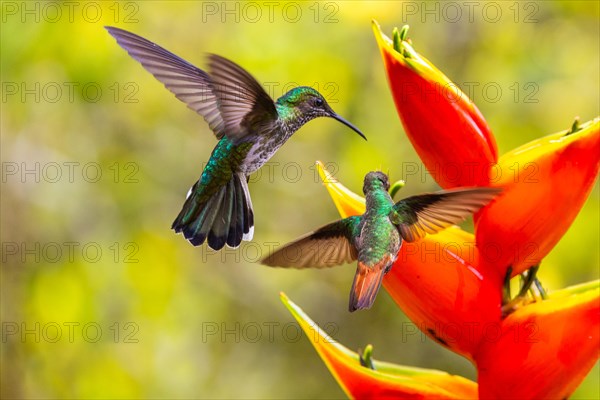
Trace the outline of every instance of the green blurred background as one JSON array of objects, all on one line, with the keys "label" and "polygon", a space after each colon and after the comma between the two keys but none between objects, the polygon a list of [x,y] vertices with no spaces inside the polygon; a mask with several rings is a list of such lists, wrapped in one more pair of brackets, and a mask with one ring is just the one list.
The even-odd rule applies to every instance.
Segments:
[{"label": "green blurred background", "polygon": [[[2,398],[330,398],[344,395],[305,337],[301,337],[277,294],[284,291],[340,342],[354,350],[372,342],[376,359],[447,371],[475,379],[475,369],[466,361],[419,334],[383,291],[370,312],[346,312],[353,267],[298,272],[262,267],[255,262],[274,243],[282,243],[337,217],[337,212],[315,173],[314,160],[324,160],[346,186],[360,193],[364,173],[380,167],[399,180],[407,164],[420,162],[402,130],[388,89],[382,63],[370,25],[374,17],[389,35],[393,27],[408,23],[415,47],[462,87],[474,87],[472,96],[494,130],[501,154],[532,139],[569,127],[577,114],[585,122],[599,114],[599,3],[594,1],[465,3],[381,2],[286,2],[254,3],[176,1],[35,3],[3,1],[1,33],[2,234]],[[272,160],[271,168],[250,184],[256,217],[255,242],[219,254],[192,246],[169,229],[190,185],[197,179],[216,141],[203,120],[186,108],[124,52],[102,27],[112,24],[145,36],[201,67],[204,52],[214,52],[235,60],[268,86],[276,97],[295,84],[312,85],[323,92],[335,110],[361,128],[370,140],[366,143],[337,122],[323,118],[307,124]],[[597,185],[572,227],[543,263],[539,278],[551,289],[599,278],[599,191]],[[598,397],[598,364],[572,398]],[[432,179],[411,178],[403,192],[407,195],[438,188]],[[482,90],[486,84],[502,89],[500,96]]]}]

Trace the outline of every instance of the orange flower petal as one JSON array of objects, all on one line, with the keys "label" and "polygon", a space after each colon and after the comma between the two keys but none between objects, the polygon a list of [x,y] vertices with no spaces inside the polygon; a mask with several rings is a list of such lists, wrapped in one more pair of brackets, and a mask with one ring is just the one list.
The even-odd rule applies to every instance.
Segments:
[{"label": "orange flower petal", "polygon": [[281,300],[295,318],[330,371],[347,395],[351,398],[370,399],[395,399],[400,398],[423,399],[477,399],[477,384],[465,378],[440,371],[401,366],[374,361],[375,370],[361,366],[357,354],[349,350],[324,333],[299,307],[292,302],[282,292]]},{"label": "orange flower petal", "polygon": [[373,29],[382,54],[390,88],[400,117],[405,130],[411,142],[430,173],[442,188],[449,188],[463,186],[488,186],[490,168],[497,162],[497,147],[491,131],[481,113],[466,95],[440,71],[427,60],[415,51],[407,41],[400,41],[401,53],[395,50],[391,40],[382,33],[377,22],[373,21]]},{"label": "orange flower petal", "polygon": [[500,197],[480,212],[479,217],[476,221],[476,240],[485,261],[498,271],[503,276],[508,266],[512,266],[514,276],[539,263],[552,249],[568,229],[580,210],[593,187],[600,167],[600,118],[583,125],[581,130],[568,135],[563,132],[553,134],[526,144],[501,157],[496,172],[499,176],[494,185],[503,186],[506,190]]},{"label": "orange flower petal", "polygon": [[[486,324],[499,321],[501,316],[501,280],[494,271],[490,274],[479,267],[479,253],[474,242],[474,236],[456,227],[452,227],[435,235],[430,235],[419,241],[412,243],[404,243],[393,267],[384,277],[383,285],[398,305],[417,326],[425,333],[450,349],[471,359],[479,344]],[[357,201],[358,196],[336,181],[330,179],[324,182],[342,217],[364,213],[364,201]],[[321,163],[316,165],[322,177],[329,176]]]},{"label": "orange flower petal", "polygon": [[475,246],[473,235],[454,227],[434,235],[428,236],[417,242],[403,244],[395,264],[385,277],[383,283],[385,288],[398,305],[421,330],[439,343],[471,360],[479,345],[486,326],[498,322],[501,317],[501,284],[498,279],[488,278],[488,274],[477,266],[478,252]]},{"label": "orange flower petal", "polygon": [[511,314],[496,328],[491,326],[476,358],[478,369],[478,378],[481,398],[511,398],[528,399],[551,398],[563,399],[568,397],[582,381],[598,359],[598,351],[600,347],[600,297],[599,280],[582,288],[586,291],[567,289],[551,295],[549,299],[522,307]]}]

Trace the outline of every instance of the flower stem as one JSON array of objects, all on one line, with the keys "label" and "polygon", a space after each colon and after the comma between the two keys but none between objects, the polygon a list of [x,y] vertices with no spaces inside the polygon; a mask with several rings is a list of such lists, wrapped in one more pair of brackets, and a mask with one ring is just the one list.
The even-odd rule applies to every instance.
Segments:
[{"label": "flower stem", "polygon": [[365,348],[364,352],[359,349],[358,351],[360,364],[362,366],[370,369],[375,370],[372,357],[373,346],[370,344],[365,347]]},{"label": "flower stem", "polygon": [[570,129],[565,135],[566,136],[570,135],[582,129],[580,126],[580,120],[579,116],[576,116],[574,121]]},{"label": "flower stem", "polygon": [[404,187],[405,185],[405,181],[403,180],[399,180],[392,184],[392,185],[389,190],[390,196],[393,199],[398,190]]}]

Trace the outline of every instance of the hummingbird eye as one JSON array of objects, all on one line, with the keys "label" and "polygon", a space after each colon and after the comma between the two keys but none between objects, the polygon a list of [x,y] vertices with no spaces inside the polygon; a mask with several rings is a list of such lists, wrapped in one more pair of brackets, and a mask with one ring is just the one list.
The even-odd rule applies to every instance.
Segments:
[{"label": "hummingbird eye", "polygon": [[316,98],[314,102],[314,104],[318,107],[319,107],[323,106],[324,102],[323,99],[319,98]]}]

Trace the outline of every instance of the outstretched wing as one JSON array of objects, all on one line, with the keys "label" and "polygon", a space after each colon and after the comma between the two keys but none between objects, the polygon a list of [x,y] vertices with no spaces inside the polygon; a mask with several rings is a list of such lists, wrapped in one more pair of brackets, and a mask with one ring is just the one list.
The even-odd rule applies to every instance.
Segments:
[{"label": "outstretched wing", "polygon": [[360,221],[360,217],[354,216],[337,221],[324,226],[280,248],[261,261],[264,265],[297,268],[321,268],[334,266],[355,261],[359,255],[354,243],[354,238],[358,233],[358,228]]},{"label": "outstretched wing", "polygon": [[397,227],[403,239],[408,242],[412,242],[423,237],[427,234],[433,234],[462,221],[495,198],[503,189],[485,187],[487,188],[464,188],[414,196],[402,200],[395,204],[390,214],[390,219]]},{"label": "outstretched wing", "polygon": [[135,34],[115,27],[105,27],[116,40],[119,45],[125,50],[168,89],[180,100],[184,102],[188,107],[204,117],[211,129],[219,139],[223,137],[225,132],[225,123],[220,112],[217,97],[213,89],[213,83],[209,75],[204,71],[154,43]]},{"label": "outstretched wing", "polygon": [[228,137],[237,138],[243,137],[250,131],[259,131],[270,126],[277,117],[277,112],[274,102],[257,81],[246,71],[242,67],[227,59],[212,53],[209,57],[209,69],[211,78],[214,83],[214,91],[219,101],[219,108],[224,121]]}]

